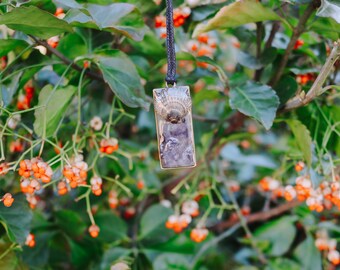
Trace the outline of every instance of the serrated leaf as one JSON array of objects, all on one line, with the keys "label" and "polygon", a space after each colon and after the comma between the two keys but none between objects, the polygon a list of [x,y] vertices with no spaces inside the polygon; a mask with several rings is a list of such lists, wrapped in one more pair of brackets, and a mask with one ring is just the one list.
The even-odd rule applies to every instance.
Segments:
[{"label": "serrated leaf", "polygon": [[22,31],[26,34],[30,34],[40,38],[46,39],[60,34],[66,32],[71,32],[73,31],[71,26],[63,20],[57,18],[51,14],[38,8],[34,6],[24,7],[26,6],[22,6],[0,16],[0,24],[5,24],[10,28],[14,30]]},{"label": "serrated leaf", "polygon": [[312,158],[312,141],[310,135],[310,133],[306,126],[302,124],[299,120],[291,119],[290,120],[286,120],[287,125],[288,124],[292,131],[294,135],[297,146],[302,153],[306,162],[309,167],[311,166]]},{"label": "serrated leaf", "polygon": [[[166,221],[168,218],[173,212],[170,208],[167,208],[161,205],[153,205],[145,211],[144,215],[142,216],[140,226],[141,224],[140,233],[140,239],[144,239],[155,240],[160,239],[166,237],[168,237],[170,231],[166,229],[165,225]],[[156,239],[151,239],[154,238]]]},{"label": "serrated leaf", "polygon": [[112,212],[108,211],[104,211],[95,216],[96,225],[97,223],[98,227],[99,225],[100,231],[98,238],[99,240],[104,242],[109,243],[126,238],[127,236],[127,226],[125,222],[119,217]]},{"label": "serrated leaf", "polygon": [[[76,91],[76,87],[70,85],[66,87],[58,89],[54,91],[51,85],[47,85],[40,91],[39,98],[38,107],[35,111],[34,131],[38,136],[42,136],[44,133],[44,128],[46,128],[46,137],[51,136],[54,132],[67,108],[73,96]],[[39,107],[43,105],[45,107]]]},{"label": "serrated leaf", "polygon": [[193,36],[198,36],[199,34],[213,30],[223,30],[231,27],[235,27],[240,26],[245,24],[269,20],[281,20],[283,19],[270,9],[265,7],[259,2],[252,0],[244,0],[235,2],[224,7],[206,24],[199,24],[194,31]]},{"label": "serrated leaf", "polygon": [[230,92],[230,104],[231,108],[239,110],[243,114],[253,117],[260,122],[261,122],[266,129],[270,129],[275,118],[277,109],[279,105],[279,99],[274,91],[271,87],[257,83],[253,82],[249,82],[242,86],[232,88]]},{"label": "serrated leaf", "polygon": [[55,213],[56,222],[61,229],[67,234],[71,237],[78,237],[82,235],[86,230],[87,227],[85,223],[81,218],[75,211],[69,210],[62,210]]},{"label": "serrated leaf", "polygon": [[257,229],[254,233],[254,237],[259,240],[266,241],[270,243],[269,249],[267,252],[271,255],[276,256],[280,256],[287,252],[294,240],[296,233],[296,229],[294,223],[297,219],[296,217],[292,216],[286,216],[266,223]]},{"label": "serrated leaf", "polygon": [[32,213],[28,205],[25,197],[22,193],[18,195],[14,196],[14,201],[11,207],[7,208],[2,204],[0,204],[0,221],[5,227],[7,233],[10,239],[20,244],[24,243],[28,234],[29,234],[32,217]]},{"label": "serrated leaf", "polygon": [[136,69],[134,65],[130,59],[122,52],[117,50],[113,50],[108,53],[110,54],[102,55],[97,55],[93,58],[102,72],[105,81],[107,82],[111,89],[124,104],[131,107],[141,107],[148,110],[150,105],[146,98],[143,86],[141,85],[140,78]]},{"label": "serrated leaf", "polygon": [[139,10],[134,5],[127,3],[115,3],[110,5],[101,5],[91,4],[83,5],[82,8],[74,9],[69,10],[64,19],[66,21],[72,25],[93,28],[101,30],[116,32],[138,41],[143,39],[146,29],[144,26],[144,22]]},{"label": "serrated leaf", "polygon": [[302,266],[302,269],[306,269],[321,270],[322,268],[322,263],[321,254],[315,245],[315,241],[313,237],[309,234],[307,234],[307,238],[296,248],[294,252],[294,256],[295,256]]},{"label": "serrated leaf", "polygon": [[335,1],[323,0],[321,0],[321,5],[318,10],[316,14],[317,16],[324,17],[328,17],[333,18],[336,22],[340,24],[340,3]]}]

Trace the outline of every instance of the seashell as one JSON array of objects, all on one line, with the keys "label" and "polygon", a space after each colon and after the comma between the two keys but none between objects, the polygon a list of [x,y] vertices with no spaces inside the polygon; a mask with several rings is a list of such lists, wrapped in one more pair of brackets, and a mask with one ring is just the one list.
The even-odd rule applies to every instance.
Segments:
[{"label": "seashell", "polygon": [[178,87],[176,88],[164,89],[163,91],[159,92],[154,95],[154,100],[155,112],[160,116],[166,121],[171,123],[176,124],[183,121],[183,119],[191,109],[192,103],[189,92],[188,88],[182,88]]}]

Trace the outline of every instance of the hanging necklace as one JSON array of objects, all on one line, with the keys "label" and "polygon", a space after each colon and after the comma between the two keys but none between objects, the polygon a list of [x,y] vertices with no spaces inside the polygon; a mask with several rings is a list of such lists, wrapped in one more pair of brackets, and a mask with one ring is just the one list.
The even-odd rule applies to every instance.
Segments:
[{"label": "hanging necklace", "polygon": [[196,166],[195,149],[192,120],[192,115],[191,111],[192,103],[190,95],[190,91],[188,86],[176,86],[176,56],[174,42],[173,11],[172,0],[166,0],[167,9],[166,10],[166,30],[167,62],[168,66],[166,78],[165,77],[166,87],[153,90],[154,105],[157,133],[160,164],[162,169],[170,169]]}]

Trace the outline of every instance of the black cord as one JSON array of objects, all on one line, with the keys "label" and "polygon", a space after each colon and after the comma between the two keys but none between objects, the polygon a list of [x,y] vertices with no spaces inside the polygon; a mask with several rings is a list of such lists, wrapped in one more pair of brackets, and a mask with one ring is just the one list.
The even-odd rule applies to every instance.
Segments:
[{"label": "black cord", "polygon": [[174,85],[177,82],[176,77],[176,55],[174,41],[174,36],[173,15],[173,9],[172,0],[166,0],[167,9],[166,10],[166,31],[167,37],[166,35],[167,56],[167,62],[168,66],[167,73],[165,80],[168,84]]}]

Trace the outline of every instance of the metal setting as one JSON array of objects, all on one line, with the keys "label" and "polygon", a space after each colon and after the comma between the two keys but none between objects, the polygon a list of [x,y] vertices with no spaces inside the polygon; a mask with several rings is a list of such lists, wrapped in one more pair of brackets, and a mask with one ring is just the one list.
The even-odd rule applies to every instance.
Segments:
[{"label": "metal setting", "polygon": [[161,168],[164,169],[168,169],[192,167],[196,166],[195,149],[193,131],[191,107],[192,103],[190,95],[190,91],[188,86],[174,86],[170,88],[161,88],[153,90],[154,103],[156,123],[158,144]]}]

